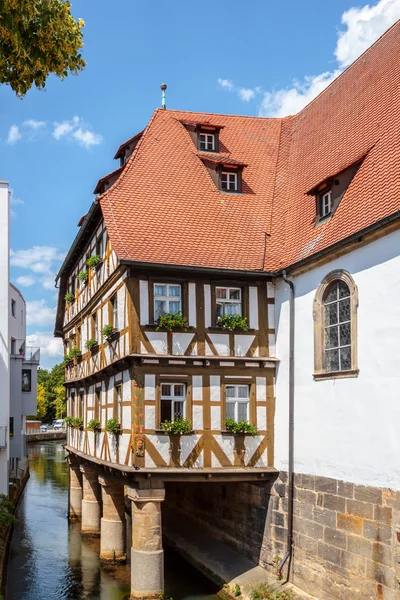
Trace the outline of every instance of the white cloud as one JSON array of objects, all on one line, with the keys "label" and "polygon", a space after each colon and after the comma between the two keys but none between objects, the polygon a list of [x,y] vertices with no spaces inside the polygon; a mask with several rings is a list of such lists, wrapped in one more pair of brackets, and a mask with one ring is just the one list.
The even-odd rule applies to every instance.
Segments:
[{"label": "white cloud", "polygon": [[338,63],[341,68],[347,67],[355,60],[385,32],[396,20],[400,18],[400,4],[399,0],[380,0],[377,4],[351,8],[342,14],[341,21],[346,28],[345,30],[340,32],[335,51],[335,55]]},{"label": "white cloud", "polygon": [[53,289],[55,284],[55,277],[61,262],[66,254],[59,251],[56,247],[50,246],[34,246],[28,249],[14,250],[10,250],[10,264],[14,267],[28,270],[37,275],[39,281],[45,289]]},{"label": "white cloud", "polygon": [[293,82],[292,87],[274,92],[265,92],[259,111],[259,116],[277,117],[281,117],[299,112],[305,106],[310,102],[321,92],[340,74],[341,70],[336,70],[332,72],[325,72],[316,76],[306,76],[303,82]]},{"label": "white cloud", "polygon": [[60,123],[55,122],[52,134],[55,139],[59,140],[62,138],[78,142],[82,146],[88,148],[94,145],[99,145],[102,141],[102,136],[93,132],[86,126],[81,118],[75,115],[72,120],[67,120]]},{"label": "white cloud", "polygon": [[269,117],[280,117],[296,113],[302,109],[327,87],[341,72],[343,68],[347,67],[384,33],[400,16],[400,0],[381,0],[374,5],[366,5],[360,8],[351,8],[342,14],[341,22],[347,28],[343,31],[339,32],[335,52],[338,68],[313,76],[305,76],[303,81],[294,81],[289,87],[271,92],[265,92],[259,110],[259,115]]},{"label": "white cloud", "polygon": [[25,121],[24,120],[23,125],[24,125],[31,128],[31,129],[36,130],[41,128],[45,126],[47,122],[43,121],[39,121],[34,119],[30,119]]},{"label": "white cloud", "polygon": [[10,190],[10,194],[11,192],[10,201],[10,213],[11,217],[15,217],[17,216],[17,212],[15,211],[13,207],[21,205],[25,204],[24,203],[24,201],[14,195],[14,191],[11,187]]},{"label": "white cloud", "polygon": [[233,82],[227,79],[218,78],[218,85],[221,87],[230,91],[232,91],[234,87]]},{"label": "white cloud", "polygon": [[32,286],[35,282],[36,281],[35,278],[29,275],[25,275],[27,276],[21,276],[17,277],[16,282],[17,285],[20,286],[24,287],[28,287]]},{"label": "white cloud", "polygon": [[26,345],[41,348],[41,363],[43,358],[46,363],[46,358],[51,359],[55,362],[59,362],[63,357],[63,346],[61,338],[55,338],[51,332],[36,331],[35,333],[28,335]]},{"label": "white cloud", "polygon": [[18,125],[12,125],[9,130],[8,136],[7,140],[8,144],[14,144],[22,138]]},{"label": "white cloud", "polygon": [[248,102],[255,97],[256,92],[254,90],[246,88],[239,88],[238,91],[239,96],[242,101],[247,102]]},{"label": "white cloud", "polygon": [[55,307],[49,307],[45,299],[42,299],[37,301],[27,301],[26,305],[27,307],[27,324],[30,325],[46,326],[54,324],[55,321],[56,309]]}]

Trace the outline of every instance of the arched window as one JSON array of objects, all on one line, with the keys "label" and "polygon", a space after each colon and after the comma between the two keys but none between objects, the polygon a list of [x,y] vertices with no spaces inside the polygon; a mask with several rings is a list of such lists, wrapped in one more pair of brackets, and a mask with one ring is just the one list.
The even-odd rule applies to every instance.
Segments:
[{"label": "arched window", "polygon": [[358,375],[357,356],[357,318],[358,296],[357,288],[349,272],[338,270],[330,273],[325,277],[318,288],[314,301],[314,352],[315,366],[314,379],[323,379],[335,377],[349,377]]}]

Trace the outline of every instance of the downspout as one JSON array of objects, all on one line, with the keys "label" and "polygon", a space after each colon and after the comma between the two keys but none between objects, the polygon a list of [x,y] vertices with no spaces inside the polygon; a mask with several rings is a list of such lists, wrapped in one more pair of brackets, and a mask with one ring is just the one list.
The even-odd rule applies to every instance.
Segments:
[{"label": "downspout", "polygon": [[287,560],[292,557],[293,545],[293,514],[294,492],[294,379],[295,375],[294,368],[294,353],[295,331],[295,290],[293,282],[287,278],[286,270],[282,271],[283,280],[290,286],[289,315],[289,413],[289,432],[288,455],[288,522],[287,549],[285,555],[279,563],[277,569],[280,576],[282,571]]}]

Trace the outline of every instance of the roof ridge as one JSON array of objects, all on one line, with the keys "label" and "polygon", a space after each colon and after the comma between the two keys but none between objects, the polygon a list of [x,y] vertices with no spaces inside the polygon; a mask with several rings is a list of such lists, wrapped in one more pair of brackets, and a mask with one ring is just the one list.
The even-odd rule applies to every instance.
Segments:
[{"label": "roof ridge", "polygon": [[217,113],[196,111],[192,111],[173,109],[166,109],[166,112],[173,113],[180,113],[198,115],[209,115],[219,117],[228,117],[237,118],[254,119],[274,121],[280,121],[287,117],[269,117],[246,115],[242,115],[223,113]]}]

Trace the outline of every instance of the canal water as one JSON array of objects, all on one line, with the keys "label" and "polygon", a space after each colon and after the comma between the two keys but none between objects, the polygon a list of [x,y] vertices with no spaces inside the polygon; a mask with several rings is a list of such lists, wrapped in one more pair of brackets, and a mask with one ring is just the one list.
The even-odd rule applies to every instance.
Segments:
[{"label": "canal water", "polygon": [[[80,534],[80,524],[67,521],[68,485],[68,468],[65,458],[65,453],[60,442],[43,442],[30,445],[30,476],[17,512],[18,523],[14,528],[8,569],[7,590],[7,600],[122,600],[130,594],[130,566],[106,566],[99,563],[99,540],[82,538]],[[176,600],[217,600],[208,581],[191,566],[171,550],[165,549],[165,595]]]}]

